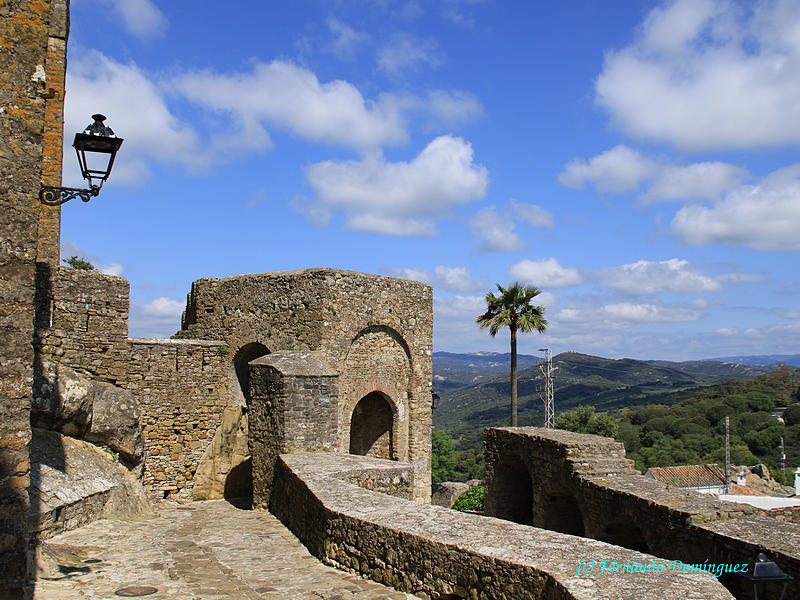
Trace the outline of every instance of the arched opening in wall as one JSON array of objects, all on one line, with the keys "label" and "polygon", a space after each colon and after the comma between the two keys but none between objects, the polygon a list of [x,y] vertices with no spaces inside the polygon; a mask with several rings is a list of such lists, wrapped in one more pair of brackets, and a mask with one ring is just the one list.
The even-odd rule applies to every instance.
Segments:
[{"label": "arched opening in wall", "polygon": [[576,499],[571,494],[563,493],[548,493],[543,500],[542,511],[542,521],[541,526],[551,530],[572,535],[585,536],[585,531],[582,513]]},{"label": "arched opening in wall", "polygon": [[604,527],[603,532],[598,538],[599,540],[630,549],[646,553],[650,552],[648,544],[640,527],[629,520],[616,520],[609,523]]},{"label": "arched opening in wall", "polygon": [[381,392],[373,391],[362,398],[355,407],[351,417],[349,453],[353,454],[370,456],[379,458],[394,459],[393,420],[393,411],[389,401]]},{"label": "arched opening in wall", "polygon": [[506,458],[495,464],[493,471],[493,493],[496,503],[496,517],[522,524],[533,525],[533,493],[530,473],[522,459]]},{"label": "arched opening in wall", "polygon": [[231,469],[225,479],[223,497],[231,504],[241,509],[252,509],[253,501],[252,463],[250,457]]},{"label": "arched opening in wall", "polygon": [[231,367],[231,391],[236,404],[246,406],[249,401],[249,372],[248,363],[255,359],[270,353],[265,345],[255,342],[244,345],[240,348],[234,356]]}]

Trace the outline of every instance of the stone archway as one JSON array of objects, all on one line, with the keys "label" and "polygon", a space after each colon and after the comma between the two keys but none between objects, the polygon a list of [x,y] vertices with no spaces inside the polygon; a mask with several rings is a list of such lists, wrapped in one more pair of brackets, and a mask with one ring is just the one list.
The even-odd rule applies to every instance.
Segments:
[{"label": "stone archway", "polygon": [[395,459],[394,420],[394,412],[390,400],[382,392],[372,391],[361,398],[354,408],[351,416],[350,427],[349,453],[387,459]]},{"label": "stone archway", "polygon": [[253,342],[244,345],[236,352],[231,363],[230,371],[231,379],[231,396],[234,404],[246,407],[249,401],[249,372],[248,363],[257,358],[270,354],[269,349],[261,343]]},{"label": "stone archway", "polygon": [[492,494],[495,503],[495,507],[492,516],[522,524],[533,525],[533,493],[531,477],[527,466],[521,459],[508,457],[495,464],[493,469]]},{"label": "stone archway", "polygon": [[544,498],[541,508],[541,523],[536,522],[537,526],[568,534],[584,537],[585,531],[582,513],[575,497],[567,492],[560,493],[556,492],[550,492]]}]

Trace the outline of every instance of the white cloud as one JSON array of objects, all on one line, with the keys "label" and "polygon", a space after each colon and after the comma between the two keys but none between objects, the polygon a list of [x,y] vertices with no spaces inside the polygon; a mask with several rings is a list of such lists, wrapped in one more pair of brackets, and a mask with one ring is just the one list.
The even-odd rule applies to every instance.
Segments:
[{"label": "white cloud", "polygon": [[715,331],[715,333],[726,336],[734,336],[739,334],[739,330],[735,328],[720,328]]},{"label": "white cloud", "polygon": [[131,337],[160,338],[168,337],[180,329],[180,319],[185,304],[166,297],[160,297],[147,304],[135,301],[131,301],[130,332]]},{"label": "white cloud", "polygon": [[103,260],[87,252],[76,243],[69,240],[62,240],[60,246],[61,266],[65,265],[64,260],[76,256],[81,259],[86,260],[95,267],[98,272],[109,275],[122,276],[125,267],[117,261],[106,265]]},{"label": "white cloud", "polygon": [[703,162],[682,166],[666,165],[661,167],[651,186],[641,198],[644,202],[653,201],[662,201],[681,200],[689,198],[716,200],[724,192],[738,186],[747,174],[745,169],[724,162]]},{"label": "white cloud", "polygon": [[596,82],[596,101],[609,111],[615,124],[632,136],[669,142],[681,147],[694,150],[772,147],[800,143],[800,122],[795,115],[800,100],[800,13],[794,0],[758,1],[742,7],[726,0],[678,0],[656,7],[643,22],[638,40],[621,50],[607,52],[603,69]]},{"label": "white cloud", "polygon": [[476,249],[480,252],[498,252],[519,250],[526,246],[524,242],[514,230],[514,221],[507,215],[500,215],[494,206],[488,206],[479,211],[468,221],[471,231],[477,242]]},{"label": "white cloud", "polygon": [[509,271],[511,277],[523,283],[541,288],[559,288],[580,285],[584,280],[579,270],[573,267],[563,267],[554,257],[547,260],[533,261],[524,259],[511,267]]},{"label": "white cloud", "polygon": [[[201,148],[197,134],[190,126],[182,122],[171,112],[159,87],[134,64],[123,65],[97,52],[89,52],[70,62],[67,77],[68,92],[65,104],[65,132],[81,132],[91,121],[90,115],[101,105],[108,119],[106,123],[124,140],[118,159],[115,163],[112,176],[113,183],[139,183],[149,175],[149,163],[153,160],[181,165],[192,170],[201,170],[211,166],[211,156]],[[82,180],[75,160],[64,160],[65,186]],[[65,145],[71,144],[72,135],[65,135]],[[65,157],[75,153],[70,149],[65,149]]]},{"label": "white cloud", "polygon": [[511,207],[514,214],[518,219],[532,226],[550,228],[554,227],[554,218],[552,214],[538,205],[517,202],[512,200]]},{"label": "white cloud", "polygon": [[407,268],[392,270],[391,274],[403,278],[419,281],[440,289],[456,292],[470,292],[485,288],[487,285],[486,279],[474,280],[470,278],[469,272],[466,267],[455,267],[435,266],[433,273],[426,269],[422,270]]},{"label": "white cloud", "polygon": [[697,245],[713,243],[748,246],[761,250],[800,250],[800,237],[797,233],[797,225],[800,221],[800,164],[774,172],[757,186],[743,186],[729,193],[720,201],[710,206],[702,205],[689,205],[680,209],[672,220],[671,231],[689,244]]},{"label": "white cloud", "polygon": [[581,307],[568,307],[561,310],[554,317],[561,322],[586,325],[596,330],[603,328],[624,328],[633,325],[652,323],[663,323],[696,321],[702,317],[702,313],[682,306],[672,305],[666,305],[659,303],[642,303],[622,302],[596,307],[587,306]]},{"label": "white cloud", "polygon": [[317,195],[317,205],[333,210],[342,210],[347,216],[347,228],[386,234],[427,236],[436,234],[435,219],[447,214],[454,206],[482,198],[488,185],[488,174],[484,166],[474,164],[472,145],[461,138],[446,135],[435,138],[410,162],[388,162],[381,156],[372,154],[362,161],[322,162],[311,165],[306,170],[306,177]]},{"label": "white cloud", "polygon": [[355,58],[355,54],[358,46],[369,40],[370,36],[366,33],[357,31],[336,18],[328,18],[327,23],[328,27],[334,37],[331,46],[333,52],[340,60],[351,61]]},{"label": "white cloud", "polygon": [[621,144],[588,160],[580,158],[572,160],[559,176],[560,182],[567,187],[580,188],[591,182],[599,191],[624,192],[638,189],[648,183],[649,187],[639,198],[645,203],[693,198],[715,200],[725,191],[738,186],[747,174],[746,169],[722,162],[707,162],[695,163],[684,166],[664,164],[642,156],[639,152]]},{"label": "white cloud", "polygon": [[588,183],[594,183],[599,191],[621,192],[637,188],[643,180],[653,177],[658,169],[657,165],[649,159],[643,157],[639,152],[622,145],[618,145],[613,148],[602,153],[588,160],[582,159],[575,159],[568,163],[564,171],[559,176],[559,181],[565,186],[575,188],[582,188]]},{"label": "white cloud", "polygon": [[167,20],[163,13],[149,0],[111,0],[115,11],[122,19],[127,29],[134,35],[140,38],[148,38],[162,36],[167,28]]},{"label": "white cloud", "polygon": [[124,267],[119,263],[112,263],[108,265],[101,265],[98,269],[101,273],[109,275],[120,276],[124,273]]},{"label": "white cloud", "polygon": [[688,261],[673,258],[665,261],[653,261],[641,260],[634,263],[624,264],[618,267],[599,270],[600,279],[604,285],[614,290],[633,295],[644,295],[664,291],[687,294],[722,290],[722,286],[716,279],[704,275],[695,267],[689,264]]},{"label": "white cloud", "polygon": [[444,60],[444,56],[434,39],[417,37],[407,33],[394,35],[391,40],[379,49],[376,58],[378,67],[392,73],[397,73],[403,70],[416,68],[424,64],[431,67],[438,67]]},{"label": "white cloud", "polygon": [[448,124],[470,121],[483,114],[483,106],[471,92],[459,91],[433,90],[428,93],[426,106],[432,117],[438,121]]},{"label": "white cloud", "polygon": [[768,280],[767,276],[763,274],[753,274],[731,273],[727,273],[715,277],[716,280],[728,283],[737,284],[759,283]]},{"label": "white cloud", "polygon": [[338,80],[321,83],[313,72],[290,63],[276,60],[269,63],[256,63],[250,73],[220,74],[207,71],[198,72],[180,77],[175,83],[176,89],[191,100],[211,110],[230,113],[234,120],[234,133],[237,143],[256,149],[269,148],[269,137],[263,127],[262,121],[287,130],[300,137],[312,141],[347,146],[362,150],[373,149],[383,145],[405,142],[407,138],[404,119],[396,99],[389,95],[383,95],[376,101],[366,100],[356,87],[346,81]]}]

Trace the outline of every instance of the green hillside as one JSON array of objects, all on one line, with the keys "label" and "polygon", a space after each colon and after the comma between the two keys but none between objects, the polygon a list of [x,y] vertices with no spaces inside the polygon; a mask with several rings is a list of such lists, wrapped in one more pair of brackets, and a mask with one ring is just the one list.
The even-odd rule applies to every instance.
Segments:
[{"label": "green hillside", "polygon": [[[609,411],[619,414],[623,409],[651,404],[674,405],[706,387],[734,378],[752,376],[765,371],[765,367],[698,361],[687,363],[686,371],[681,368],[684,363],[647,362],[629,359],[609,359],[571,352],[557,355],[553,360],[555,371],[554,383],[556,410],[560,412],[586,404],[594,406],[599,411]],[[442,380],[435,377],[434,389],[441,397],[434,415],[434,427],[450,433],[458,450],[479,447],[483,427],[508,424],[510,388],[507,363],[501,366],[498,354],[494,358],[492,368],[502,372],[490,378],[485,368],[479,372],[482,379],[475,383],[458,385],[457,381],[470,382],[469,370],[459,371],[460,363],[448,355],[447,386],[441,385]],[[543,406],[539,393],[543,380],[538,365],[519,370],[519,425],[541,425],[543,418]],[[439,376],[441,363],[437,358],[438,352],[434,357],[434,374]]]}]

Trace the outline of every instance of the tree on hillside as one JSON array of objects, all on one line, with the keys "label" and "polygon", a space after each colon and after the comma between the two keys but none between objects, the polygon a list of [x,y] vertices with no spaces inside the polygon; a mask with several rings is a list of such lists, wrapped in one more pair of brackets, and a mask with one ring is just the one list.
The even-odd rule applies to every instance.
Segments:
[{"label": "tree on hillside", "polygon": [[485,297],[487,308],[486,312],[476,319],[481,329],[489,329],[490,336],[494,337],[501,328],[508,327],[510,331],[511,343],[511,365],[510,369],[511,385],[511,426],[517,426],[517,330],[526,333],[536,330],[541,333],[545,331],[548,323],[544,318],[544,307],[531,305],[533,298],[540,294],[541,290],[534,287],[527,287],[515,282],[505,289],[497,283],[498,295],[488,291]]},{"label": "tree on hillside", "polygon": [[594,406],[582,405],[574,409],[560,414],[556,418],[554,424],[555,428],[562,429],[579,433],[584,433],[608,437],[615,437],[618,432],[618,427],[615,421],[606,413],[602,413],[596,414]]}]

